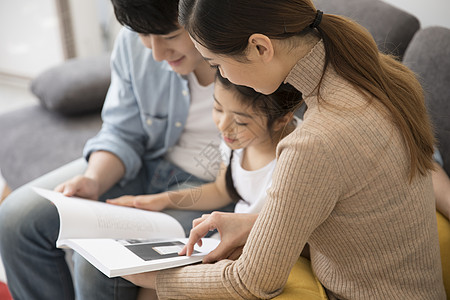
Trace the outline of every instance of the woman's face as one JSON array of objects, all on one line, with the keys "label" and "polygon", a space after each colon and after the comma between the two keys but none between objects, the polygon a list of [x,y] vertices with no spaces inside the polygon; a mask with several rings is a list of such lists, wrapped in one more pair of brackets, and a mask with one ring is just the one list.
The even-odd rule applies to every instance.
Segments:
[{"label": "woman's face", "polygon": [[256,111],[250,106],[243,104],[239,94],[233,89],[225,89],[223,85],[216,81],[214,93],[214,98],[213,119],[217,127],[221,133],[224,141],[233,150],[254,146],[264,145],[271,142],[271,136],[267,126],[267,117]]},{"label": "woman's face", "polygon": [[213,67],[218,68],[222,77],[226,78],[231,82],[237,85],[241,85],[253,88],[256,91],[265,94],[271,94],[277,89],[284,79],[285,78],[280,79],[273,70],[263,63],[259,62],[241,62],[229,56],[219,55],[213,53],[194,40],[193,41],[195,46],[206,61]]}]

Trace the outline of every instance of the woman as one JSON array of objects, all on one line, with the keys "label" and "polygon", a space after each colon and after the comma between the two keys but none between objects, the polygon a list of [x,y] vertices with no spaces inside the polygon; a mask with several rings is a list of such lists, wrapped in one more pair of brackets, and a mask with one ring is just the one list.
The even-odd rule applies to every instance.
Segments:
[{"label": "woman", "polygon": [[[292,267],[306,243],[310,245],[312,268],[332,299],[445,299],[440,262],[434,200],[430,171],[432,167],[433,136],[425,108],[422,90],[413,73],[392,57],[379,53],[371,36],[362,27],[347,19],[317,11],[309,0],[273,1],[229,0],[180,0],[179,21],[189,32],[198,50],[211,65],[217,67],[222,75],[235,84],[246,85],[266,94],[273,92],[284,81],[303,93],[307,108],[302,125],[280,142],[277,152],[278,161],[268,198],[248,237],[242,254],[237,261],[224,260],[212,265],[203,265],[127,277],[135,283],[149,287],[156,287],[160,298],[183,296],[195,298],[270,298],[280,293]],[[185,251],[189,253],[193,243],[210,227],[227,228],[222,235],[224,242],[234,230],[205,219],[191,235],[191,242]],[[239,232],[241,222],[228,216],[229,222],[240,234],[239,243],[246,239],[245,229]]]}]

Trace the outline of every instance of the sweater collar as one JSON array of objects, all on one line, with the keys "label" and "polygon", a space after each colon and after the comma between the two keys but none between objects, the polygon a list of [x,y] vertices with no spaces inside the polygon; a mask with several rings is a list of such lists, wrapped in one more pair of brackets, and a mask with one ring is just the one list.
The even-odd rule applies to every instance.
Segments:
[{"label": "sweater collar", "polygon": [[[320,40],[311,50],[308,54],[298,61],[286,78],[285,82],[289,83],[302,92],[304,98],[308,98],[317,94],[317,87],[321,78],[325,61],[325,49],[323,40]],[[325,87],[327,79],[326,77],[323,78],[321,91]],[[327,73],[329,72],[331,66],[328,66]]]}]

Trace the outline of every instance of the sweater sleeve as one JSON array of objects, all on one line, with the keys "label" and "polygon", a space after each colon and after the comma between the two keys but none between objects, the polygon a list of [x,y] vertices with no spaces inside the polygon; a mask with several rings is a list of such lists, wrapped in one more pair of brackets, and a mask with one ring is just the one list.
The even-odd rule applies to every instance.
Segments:
[{"label": "sweater sleeve", "polygon": [[236,261],[224,260],[214,264],[206,264],[161,271],[157,277],[157,294],[162,299],[203,299],[240,299],[271,298],[281,293],[290,271],[311,234],[327,217],[333,209],[339,196],[340,177],[331,154],[333,153],[318,136],[297,130],[281,142],[278,149],[278,162],[274,175],[272,187],[268,190],[268,199],[253,228],[240,258]]}]

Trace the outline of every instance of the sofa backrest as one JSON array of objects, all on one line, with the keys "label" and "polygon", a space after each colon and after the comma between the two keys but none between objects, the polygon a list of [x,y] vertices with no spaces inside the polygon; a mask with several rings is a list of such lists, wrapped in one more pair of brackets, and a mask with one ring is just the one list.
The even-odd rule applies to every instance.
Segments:
[{"label": "sofa backrest", "polygon": [[326,13],[331,14],[342,15],[350,18],[365,27],[372,35],[380,50],[385,53],[396,55],[401,59],[410,41],[416,32],[420,27],[420,22],[416,17],[408,13],[385,2],[378,0],[312,0],[316,7]]},{"label": "sofa backrest", "polygon": [[450,29],[441,27],[428,27],[418,31],[412,40],[405,53],[403,62],[418,75],[424,89],[427,108],[434,126],[435,134],[444,163],[444,168],[450,176]]}]

